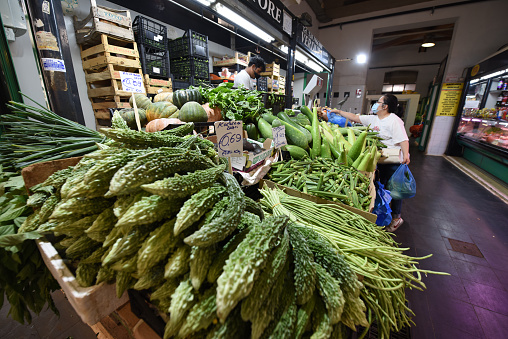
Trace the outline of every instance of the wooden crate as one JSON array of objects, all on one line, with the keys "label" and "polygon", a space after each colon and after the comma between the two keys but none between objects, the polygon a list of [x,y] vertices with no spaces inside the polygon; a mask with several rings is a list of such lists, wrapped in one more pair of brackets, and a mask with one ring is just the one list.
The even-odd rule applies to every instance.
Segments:
[{"label": "wooden crate", "polygon": [[271,78],[276,77],[278,78],[280,74],[280,65],[275,63],[270,63],[272,64],[266,64],[265,68],[265,72],[263,72],[262,71],[261,76],[273,77]]},{"label": "wooden crate", "polygon": [[131,96],[130,92],[128,96],[123,96],[117,95],[101,97],[90,98],[94,112],[96,123],[96,128],[97,130],[102,127],[111,127],[111,117],[110,108],[117,109],[127,108],[131,108],[129,101]]},{"label": "wooden crate", "polygon": [[213,66],[224,67],[234,66],[238,64],[247,67],[250,59],[250,51],[247,55],[237,52],[236,51],[234,57],[230,58],[227,57],[229,56],[224,56],[223,58],[219,58],[214,56],[212,56]]},{"label": "wooden crate", "polygon": [[135,42],[128,42],[103,34],[102,34],[100,43],[91,47],[80,46],[82,63],[84,71],[97,72],[101,72],[107,65],[115,65],[115,70],[120,71],[132,72],[141,69],[141,65],[137,45]]},{"label": "wooden crate", "polygon": [[97,5],[95,0],[91,0],[91,6],[89,15],[84,20],[78,20],[76,16],[73,17],[76,39],[78,44],[83,45],[94,45],[100,42],[102,33],[123,40],[130,41],[134,41],[134,36],[132,28],[132,22],[129,10],[119,10]]},{"label": "wooden crate", "polygon": [[164,92],[172,92],[173,90],[172,83],[171,79],[165,80],[159,79],[155,79],[148,76],[150,75],[145,74],[144,77],[144,81],[147,94],[156,94]]},{"label": "wooden crate", "polygon": [[278,79],[276,78],[268,78],[267,81],[267,85],[268,89],[278,90],[279,88],[280,83]]}]

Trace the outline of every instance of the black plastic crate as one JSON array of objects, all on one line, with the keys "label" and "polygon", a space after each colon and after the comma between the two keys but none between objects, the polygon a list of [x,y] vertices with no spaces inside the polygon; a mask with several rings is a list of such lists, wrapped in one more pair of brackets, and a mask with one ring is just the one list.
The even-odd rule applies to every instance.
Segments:
[{"label": "black plastic crate", "polygon": [[260,91],[267,91],[268,89],[268,78],[266,77],[261,77],[257,79],[257,90]]},{"label": "black plastic crate", "polygon": [[136,42],[139,44],[143,44],[146,48],[158,50],[163,51],[167,50],[168,43],[167,34],[167,30],[166,26],[160,24],[154,21],[142,16],[136,16],[132,26],[135,36]]},{"label": "black plastic crate", "polygon": [[210,84],[210,80],[209,78],[203,79],[205,78],[199,78],[191,76],[192,77],[175,76],[177,75],[173,74],[173,89],[177,89],[186,88],[191,85],[193,86],[208,85]]},{"label": "black plastic crate", "polygon": [[190,56],[194,57],[209,58],[208,47],[208,36],[190,30],[185,33],[183,37],[168,41],[168,45],[170,54],[172,59],[177,58]]},{"label": "black plastic crate", "polygon": [[166,79],[170,78],[169,56],[167,51],[152,52],[149,48],[147,48],[143,45],[139,45],[139,50],[140,58],[143,74],[147,74],[152,77]]},{"label": "black plastic crate", "polygon": [[193,76],[201,79],[209,78],[209,61],[208,59],[193,57],[183,57],[176,59],[171,59],[171,71],[175,76],[180,77],[189,77]]}]

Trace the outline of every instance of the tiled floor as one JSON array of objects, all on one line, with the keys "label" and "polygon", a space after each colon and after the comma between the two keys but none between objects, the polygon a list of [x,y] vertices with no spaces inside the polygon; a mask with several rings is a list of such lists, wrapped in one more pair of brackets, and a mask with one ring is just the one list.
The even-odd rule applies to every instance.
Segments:
[{"label": "tiled floor", "polygon": [[[469,177],[458,170],[442,157],[425,156],[412,149],[412,160],[410,168],[417,182],[417,196],[404,202],[402,216],[405,222],[397,232],[397,239],[406,247],[410,247],[412,255],[423,256],[433,252],[433,257],[421,261],[421,267],[426,269],[449,272],[451,276],[430,275],[423,278],[428,290],[422,292],[415,290],[406,292],[411,306],[416,315],[414,319],[417,326],[411,329],[411,338],[419,339],[442,338],[508,338],[508,206]],[[482,258],[453,251],[448,239],[455,239],[475,244],[483,254]]]},{"label": "tiled floor", "polygon": [[[429,275],[423,278],[428,290],[421,292],[416,290],[406,292],[411,307],[416,314],[415,321],[416,327],[411,328],[411,338],[418,339],[495,339],[508,338],[508,206],[460,171],[442,157],[425,156],[413,149],[410,168],[417,182],[417,196],[403,203],[403,218],[405,222],[397,232],[397,238],[404,247],[410,247],[409,253],[414,256],[424,256],[432,253],[433,257],[421,261],[420,266],[425,269],[448,272],[450,276]],[[8,306],[4,305],[0,312],[0,339],[34,338],[63,339],[70,337],[77,339],[95,338],[93,331],[81,321],[60,291],[55,291],[54,297],[61,314],[60,320],[50,311],[45,311],[29,325],[22,326],[6,317]],[[449,238],[477,244],[484,258],[451,251]]]}]

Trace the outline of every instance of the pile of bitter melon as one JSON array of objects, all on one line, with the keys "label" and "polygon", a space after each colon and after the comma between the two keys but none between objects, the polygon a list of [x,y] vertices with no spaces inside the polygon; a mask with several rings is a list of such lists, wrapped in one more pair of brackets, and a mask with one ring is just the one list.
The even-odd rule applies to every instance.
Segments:
[{"label": "pile of bitter melon", "polygon": [[76,279],[83,286],[116,281],[117,295],[121,296],[126,289],[148,290],[151,302],[168,316],[164,337],[187,338],[299,338],[303,336],[315,338],[342,337],[347,329],[359,325],[367,326],[364,304],[359,296],[363,287],[352,270],[326,239],[307,227],[291,223],[286,216],[264,217],[261,206],[245,196],[234,177],[224,172],[225,166],[218,159],[211,143],[196,136],[184,136],[193,129],[189,124],[170,131],[148,134],[129,130],[114,116],[114,128],[101,131],[112,140],[86,156],[76,166],[56,172],[44,182],[31,188],[30,206],[38,208],[21,227],[20,232],[37,230],[54,234],[58,240],[55,247],[76,265]]}]

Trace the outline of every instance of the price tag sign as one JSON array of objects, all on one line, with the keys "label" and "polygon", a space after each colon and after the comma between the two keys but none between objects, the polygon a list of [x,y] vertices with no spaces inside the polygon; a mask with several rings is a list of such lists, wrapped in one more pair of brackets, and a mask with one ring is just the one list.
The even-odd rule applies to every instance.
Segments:
[{"label": "price tag sign", "polygon": [[243,154],[243,127],[242,129],[243,123],[242,121],[219,121],[214,123],[217,137],[218,149],[218,153],[219,157],[243,157],[242,152]]},{"label": "price tag sign", "polygon": [[283,125],[278,127],[272,128],[272,132],[274,140],[274,148],[279,148],[283,146],[287,145],[287,142],[285,134],[285,126]]},{"label": "price tag sign", "polygon": [[141,74],[137,73],[123,72],[120,71],[121,82],[122,84],[122,88],[124,91],[136,93],[145,93],[145,90]]}]

